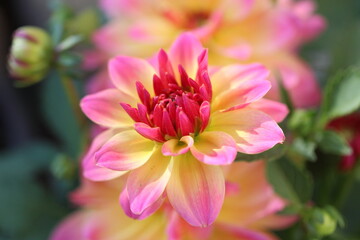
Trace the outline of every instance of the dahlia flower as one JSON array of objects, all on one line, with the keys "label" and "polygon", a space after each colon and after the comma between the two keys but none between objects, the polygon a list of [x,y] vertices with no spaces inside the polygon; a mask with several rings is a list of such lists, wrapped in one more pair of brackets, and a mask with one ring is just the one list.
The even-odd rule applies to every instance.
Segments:
[{"label": "dahlia flower", "polygon": [[121,195],[121,204],[128,215],[134,218],[144,218],[157,210],[166,195],[174,209],[189,223],[194,226],[209,226],[216,218],[224,201],[225,189],[225,181],[220,165],[227,165],[233,162],[238,152],[253,154],[265,151],[284,140],[284,134],[273,118],[261,110],[270,113],[278,120],[286,116],[286,107],[279,103],[261,99],[270,88],[270,82],[266,80],[269,72],[262,66],[257,64],[247,65],[231,65],[221,68],[208,69],[207,52],[193,35],[186,33],[178,38],[170,49],[169,55],[162,49],[151,64],[144,60],[130,57],[120,56],[110,60],[109,70],[115,89],[108,89],[85,97],[81,102],[82,111],[94,122],[109,129],[97,137],[83,163],[84,175],[92,180],[107,180],[129,172],[126,186]]},{"label": "dahlia flower", "polygon": [[[219,65],[225,65],[231,63],[245,63],[260,62],[267,66],[273,73],[271,79],[273,86],[267,97],[276,100],[280,99],[275,76],[279,75],[297,107],[307,107],[317,105],[320,99],[320,91],[312,71],[299,57],[296,51],[301,45],[317,36],[325,28],[325,22],[322,17],[314,14],[315,5],[312,0],[304,0],[300,1],[288,0],[273,1],[269,0],[227,0],[223,1],[211,0],[206,1],[178,0],[171,1],[163,0],[152,1],[138,0],[102,0],[101,5],[110,18],[110,22],[94,34],[93,40],[97,48],[87,59],[88,64],[96,64],[93,59],[107,59],[118,54],[122,54],[140,57],[150,57],[154,50],[169,46],[178,35],[185,31],[191,31],[209,50],[209,63]],[[104,85],[109,85],[108,78],[103,73],[96,76],[89,87],[89,91],[100,88]]]},{"label": "dahlia flower", "polygon": [[203,240],[207,239],[248,240],[274,240],[278,238],[269,231],[286,227],[294,221],[295,217],[276,215],[276,212],[284,208],[285,202],[275,195],[271,187],[266,181],[263,162],[258,161],[252,163],[238,162],[229,167],[222,168],[227,178],[226,187],[226,199],[219,217],[211,226],[204,228],[193,227],[181,219],[168,202],[164,202],[163,206],[153,215],[141,221],[137,221],[127,217],[119,208],[117,194],[124,186],[125,177],[105,182],[96,182],[84,181],[81,187],[71,195],[71,199],[82,208],[65,219],[55,230],[50,238],[52,240],[134,240],[138,239],[145,240],[161,239],[180,240]]}]

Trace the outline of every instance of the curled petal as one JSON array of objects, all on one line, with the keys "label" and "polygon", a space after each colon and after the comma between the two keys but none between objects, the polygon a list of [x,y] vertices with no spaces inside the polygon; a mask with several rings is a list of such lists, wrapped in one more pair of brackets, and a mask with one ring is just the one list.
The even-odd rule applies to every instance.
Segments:
[{"label": "curled petal", "polygon": [[203,131],[207,126],[209,122],[210,116],[211,107],[209,102],[208,101],[204,101],[201,105],[199,110],[201,122],[202,122],[200,131]]},{"label": "curled petal", "polygon": [[152,205],[162,196],[167,184],[171,174],[172,166],[171,158],[165,156],[161,153],[161,149],[157,149],[151,157],[147,162],[147,163],[137,169],[133,170],[129,175],[127,182],[126,188],[127,188],[130,205],[131,212],[137,215],[141,214],[148,208]]},{"label": "curled petal", "polygon": [[285,137],[283,131],[271,117],[264,113],[256,110],[246,108],[225,112],[218,112],[213,114],[211,125],[207,128],[212,131],[222,131],[231,135],[237,144],[237,151],[249,154],[254,154],[262,152],[272,148],[275,144],[283,142]]},{"label": "curled petal", "polygon": [[82,110],[85,114],[88,117],[94,122],[98,124],[106,127],[115,128],[124,128],[132,126],[133,121],[119,104],[121,102],[126,102],[130,103],[134,102],[134,99],[128,95],[116,89],[107,89],[94,94],[88,95],[82,99],[80,105]]},{"label": "curled petal", "polygon": [[141,135],[151,140],[157,141],[160,142],[164,142],[165,140],[163,136],[159,127],[157,127],[153,128],[146,124],[142,123],[135,123],[135,130]]},{"label": "curled petal", "polygon": [[125,188],[122,192],[120,196],[120,204],[124,211],[124,212],[127,216],[132,218],[135,219],[141,220],[153,214],[158,209],[159,209],[162,204],[164,200],[164,197],[159,198],[151,205],[147,208],[140,214],[136,214],[131,211],[129,198],[127,190],[127,188]]},{"label": "curled petal", "polygon": [[234,140],[231,136],[226,133],[222,132],[204,132],[196,137],[196,141],[192,147],[191,146],[191,151],[195,158],[199,159],[198,160],[207,164],[220,165],[224,165],[231,164],[234,160],[237,153],[236,144]]},{"label": "curled petal", "polygon": [[276,122],[280,122],[284,120],[287,115],[289,111],[286,105],[282,103],[275,101],[267,99],[259,99],[258,101],[254,102],[249,105],[249,108],[251,108],[259,110],[267,114],[273,118]]},{"label": "curled petal", "polygon": [[[189,33],[182,33],[173,44],[170,49],[169,56],[175,69],[180,65],[185,69],[189,77],[195,79],[198,65],[198,57],[204,49],[202,45],[198,39],[193,35]],[[180,79],[179,73],[176,70],[177,78],[179,81]]]},{"label": "curled petal", "polygon": [[109,71],[110,77],[113,83],[118,89],[131,96],[138,98],[137,94],[136,83],[137,81],[141,82],[148,91],[150,91],[150,94],[153,95],[152,86],[152,79],[155,71],[151,65],[145,60],[136,58],[123,56],[119,56],[110,60],[109,65]]},{"label": "curled petal", "polygon": [[184,154],[174,158],[174,165],[170,180],[167,186],[167,193],[170,203],[175,209],[190,225],[194,226],[205,227],[213,223],[218,215],[223,204],[225,192],[225,183],[223,174],[221,168],[217,166],[206,165],[198,161],[190,154]]},{"label": "curled petal", "polygon": [[126,173],[126,171],[116,171],[96,165],[95,154],[104,144],[107,141],[115,134],[116,134],[116,131],[112,130],[108,130],[99,134],[93,141],[87,153],[83,159],[82,161],[83,175],[84,177],[89,179],[93,181],[103,181],[112,179],[120,176]]},{"label": "curled petal", "polygon": [[154,150],[154,142],[143,137],[136,132],[132,130],[128,130],[119,133],[114,136],[105,143],[95,155],[97,161],[97,165],[114,170],[119,171],[125,171],[137,168],[144,164],[151,156]]},{"label": "curled petal", "polygon": [[164,143],[162,147],[162,153],[166,156],[176,156],[188,152],[191,146],[193,145],[194,141],[192,137],[190,136],[183,136],[180,140],[176,139],[171,139]]}]

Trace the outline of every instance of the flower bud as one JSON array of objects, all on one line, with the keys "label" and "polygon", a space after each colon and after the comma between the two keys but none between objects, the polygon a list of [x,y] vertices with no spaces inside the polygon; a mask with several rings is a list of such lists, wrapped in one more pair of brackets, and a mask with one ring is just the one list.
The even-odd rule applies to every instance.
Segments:
[{"label": "flower bud", "polygon": [[314,208],[311,212],[309,217],[308,224],[311,231],[316,236],[326,236],[331,234],[336,230],[337,224],[337,219],[332,216],[331,212],[327,211],[326,209]]},{"label": "flower bud", "polygon": [[14,34],[8,62],[9,71],[12,77],[18,80],[16,84],[19,86],[27,86],[42,80],[45,76],[50,66],[52,55],[52,46],[51,39],[47,32],[40,28],[29,26],[25,26],[16,30]]}]

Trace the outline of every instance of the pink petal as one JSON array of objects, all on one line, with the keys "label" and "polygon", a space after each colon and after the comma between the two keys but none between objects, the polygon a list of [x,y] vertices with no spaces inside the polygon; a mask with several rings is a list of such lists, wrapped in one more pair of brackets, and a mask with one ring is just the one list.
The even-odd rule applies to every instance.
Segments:
[{"label": "pink petal", "polygon": [[164,142],[165,140],[163,136],[159,127],[152,128],[146,124],[142,123],[135,123],[135,130],[141,135],[151,140],[159,142]]},{"label": "pink petal", "polygon": [[133,130],[128,130],[119,133],[114,136],[110,139],[96,152],[95,157],[97,161],[97,165],[114,170],[119,171],[125,171],[137,168],[146,163],[151,156],[154,150],[155,143],[143,137],[139,134]]},{"label": "pink petal", "polygon": [[112,130],[107,130],[98,135],[93,141],[87,153],[83,159],[82,161],[83,175],[84,177],[89,179],[93,181],[103,181],[112,179],[120,176],[126,173],[127,172],[121,171],[115,171],[107,168],[101,167],[96,165],[95,154],[103,145],[104,143],[110,139],[113,135],[117,133],[116,131]]},{"label": "pink petal", "polygon": [[209,122],[210,118],[211,106],[209,102],[207,101],[203,101],[201,105],[199,110],[201,122],[202,122],[200,131],[203,131],[207,126]]},{"label": "pink petal", "polygon": [[285,86],[289,92],[292,100],[295,106],[300,108],[309,107],[313,107],[319,105],[321,98],[321,91],[314,74],[308,65],[304,62],[299,59],[295,58],[289,58],[285,60],[282,66],[279,66],[280,73],[283,80]]},{"label": "pink petal", "polygon": [[[179,64],[183,66],[189,77],[195,79],[198,65],[198,60],[197,62],[198,57],[204,49],[198,39],[193,35],[189,33],[183,33],[177,38],[171,47],[169,53],[169,57],[175,70],[178,68]],[[180,80],[180,77],[178,71],[176,71],[177,79]]]},{"label": "pink petal", "polygon": [[153,91],[152,82],[155,71],[151,65],[145,60],[131,57],[120,56],[110,60],[109,65],[109,74],[111,79],[113,83],[118,89],[135,98],[138,98],[137,94],[136,83],[137,81],[141,82],[147,91],[149,91],[150,95],[154,95]]},{"label": "pink petal", "polygon": [[[89,94],[95,93],[109,88],[114,88],[114,86],[112,83],[108,74],[107,67],[106,69],[102,69],[92,76],[90,78],[87,82],[85,87],[85,91],[88,95]],[[95,58],[93,55],[92,58]]]},{"label": "pink petal", "polygon": [[122,207],[125,214],[129,217],[140,220],[144,219],[149,216],[156,212],[161,206],[164,200],[164,197],[161,197],[157,199],[154,203],[147,208],[140,214],[136,214],[131,211],[129,197],[128,195],[127,188],[126,189],[125,187],[120,196],[120,204]]},{"label": "pink petal", "polygon": [[133,121],[124,110],[120,105],[120,102],[134,102],[133,98],[128,95],[123,93],[116,89],[108,89],[97,93],[85,96],[81,101],[80,105],[82,110],[88,118],[89,118],[94,122],[100,125],[111,128],[124,128],[132,126]]},{"label": "pink petal", "polygon": [[[284,85],[288,92],[295,107],[300,108],[306,108],[313,107],[319,105],[321,98],[321,90],[317,82],[313,72],[308,65],[296,56],[292,54],[285,53],[279,54],[271,62],[267,63],[273,69],[279,72]],[[271,77],[272,87],[266,97],[275,100],[280,100],[280,94],[278,85],[278,81],[275,77]]]},{"label": "pink petal", "polygon": [[136,169],[131,172],[128,178],[126,187],[127,189],[131,212],[137,215],[141,215],[144,211],[156,202],[163,194],[171,174],[172,166],[171,158],[165,156],[161,153],[161,149],[159,148],[144,165]]},{"label": "pink petal", "polygon": [[171,139],[165,142],[162,147],[162,153],[166,156],[175,156],[183,154],[189,151],[190,147],[193,145],[194,141],[192,137],[190,136],[183,136],[180,140],[176,139]]},{"label": "pink petal", "polygon": [[233,138],[229,135],[223,132],[204,132],[197,136],[194,144],[191,148],[191,152],[195,158],[199,159],[198,160],[207,164],[220,165],[226,165],[231,164],[234,160],[237,153],[236,144]]},{"label": "pink petal", "polygon": [[230,58],[231,58],[242,61],[246,60],[250,57],[252,52],[251,51],[252,49],[250,45],[244,42],[239,44],[227,47],[219,47],[218,50],[221,54]]},{"label": "pink petal", "polygon": [[257,101],[250,104],[248,108],[256,109],[265,113],[272,117],[276,122],[280,122],[284,120],[287,115],[289,111],[286,105],[285,104],[267,99],[261,99]]},{"label": "pink petal", "polygon": [[51,235],[49,239],[52,240],[87,240],[83,233],[83,227],[85,223],[88,218],[89,217],[87,212],[83,211],[79,211],[72,214],[66,218],[59,224]]},{"label": "pink petal", "polygon": [[212,111],[232,109],[240,108],[263,97],[268,92],[271,87],[271,83],[267,80],[269,72],[265,67],[259,64],[253,64],[249,65],[232,65],[224,67],[215,73],[212,77],[212,81],[214,96],[216,96],[212,104]]},{"label": "pink petal", "polygon": [[213,226],[209,226],[204,228],[194,227],[190,225],[179,216],[176,212],[177,211],[172,210],[169,215],[170,215],[169,220],[166,231],[168,238],[166,239],[171,240],[193,239],[209,239],[213,231]]},{"label": "pink petal", "polygon": [[283,142],[285,137],[282,130],[272,118],[264,113],[253,109],[244,108],[232,111],[213,113],[211,125],[207,128],[212,131],[222,131],[231,135],[237,144],[237,151],[249,154],[254,154],[262,152],[272,148],[275,144]]},{"label": "pink petal", "polygon": [[228,234],[235,237],[239,239],[254,240],[276,240],[275,236],[267,234],[268,233],[262,233],[262,232],[249,229],[243,227],[235,226],[227,224],[217,224],[217,227]]},{"label": "pink petal", "polygon": [[190,154],[186,154],[175,157],[173,170],[167,188],[167,193],[170,203],[174,208],[189,224],[194,226],[205,227],[213,223],[218,215],[223,204],[225,192],[225,183],[223,174],[221,168],[217,166],[206,165],[198,161]]}]

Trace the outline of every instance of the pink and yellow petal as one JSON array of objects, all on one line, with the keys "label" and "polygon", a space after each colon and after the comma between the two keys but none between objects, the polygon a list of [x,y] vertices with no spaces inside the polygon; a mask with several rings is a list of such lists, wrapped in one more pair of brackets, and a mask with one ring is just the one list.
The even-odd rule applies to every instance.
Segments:
[{"label": "pink and yellow petal", "polygon": [[153,76],[155,72],[154,68],[146,61],[142,59],[130,57],[123,56],[119,56],[109,61],[109,71],[110,77],[114,85],[120,90],[136,99],[138,98],[136,87],[136,83],[137,81],[141,82],[148,91],[150,91],[150,94],[153,95]]},{"label": "pink and yellow petal", "polygon": [[252,64],[250,65],[232,65],[224,67],[215,73],[212,77],[213,95],[217,97],[212,102],[212,111],[232,109],[242,107],[263,97],[268,92],[271,87],[271,83],[267,80],[269,72],[265,67],[259,64]]},{"label": "pink and yellow petal", "polygon": [[104,181],[116,178],[126,173],[126,171],[116,171],[106,168],[99,166],[96,164],[96,160],[94,155],[113,135],[117,133],[117,131],[115,130],[108,130],[99,134],[93,141],[87,153],[84,157],[82,161],[83,175],[84,177],[93,181]]},{"label": "pink and yellow petal", "polygon": [[217,166],[213,166],[204,164],[195,159],[191,154],[190,153],[174,157],[174,164],[172,174],[166,189],[168,198],[171,204],[180,215],[183,218],[192,226],[205,227],[213,223],[218,215],[223,204],[225,192],[225,183],[223,174],[221,168]]},{"label": "pink and yellow petal", "polygon": [[165,142],[162,147],[162,153],[166,156],[175,156],[179,155],[184,154],[190,150],[194,143],[194,139],[190,136],[183,136],[180,140],[176,139],[171,139]]},{"label": "pink and yellow petal", "polygon": [[191,152],[195,158],[204,163],[214,165],[226,165],[231,164],[234,160],[236,156],[237,152],[236,144],[234,140],[231,136],[226,133],[217,131],[206,131],[197,136],[194,145],[190,148]]},{"label": "pink and yellow petal", "polygon": [[204,228],[195,227],[190,225],[178,215],[176,211],[172,210],[171,210],[169,214],[169,221],[167,225],[166,231],[168,238],[168,240],[199,239],[209,239],[209,238],[212,234],[213,230],[213,226],[209,226]]},{"label": "pink and yellow petal", "polygon": [[259,153],[267,150],[271,148],[275,145],[283,142],[285,137],[283,131],[271,117],[264,113],[256,110],[246,108],[232,111],[214,113],[212,116],[212,121],[210,126],[208,127],[209,131],[222,131],[232,136],[237,144],[237,150],[244,153],[251,154]]},{"label": "pink and yellow petal", "polygon": [[67,239],[72,240],[70,239],[83,240],[87,240],[89,239],[85,237],[83,233],[83,227],[89,217],[89,213],[86,211],[80,211],[73,214],[72,214],[63,220],[56,228],[51,235],[49,239],[54,240],[63,240]]},{"label": "pink and yellow petal", "polygon": [[249,240],[278,240],[278,238],[274,235],[256,230],[251,229],[243,227],[227,224],[217,224],[216,226],[218,234],[223,236],[223,238],[225,234],[227,240],[228,239]]},{"label": "pink and yellow petal", "polygon": [[163,155],[160,148],[158,148],[144,165],[130,172],[127,182],[126,189],[127,189],[130,205],[130,210],[135,214],[139,215],[143,213],[147,208],[155,203],[163,194],[165,190],[167,184],[171,175],[172,168],[172,164],[171,158]]},{"label": "pink and yellow petal", "polygon": [[129,194],[127,188],[124,188],[124,189],[121,194],[119,200],[121,206],[125,214],[132,219],[141,220],[145,219],[152,215],[160,208],[163,203],[164,199],[164,195],[160,197],[146,208],[145,207],[141,213],[134,213],[131,208],[131,203],[129,198]]},{"label": "pink and yellow petal", "polygon": [[127,128],[132,127],[133,121],[123,109],[120,104],[120,102],[134,102],[133,98],[126,94],[116,89],[107,89],[94,94],[88,95],[82,99],[80,105],[82,110],[88,118],[99,125],[111,128]]},{"label": "pink and yellow petal", "polygon": [[189,33],[184,33],[177,38],[171,47],[169,53],[169,58],[170,58],[178,80],[180,80],[177,69],[179,65],[182,65],[190,78],[195,79],[196,77],[196,73],[198,65],[198,57],[204,49],[201,44],[199,40],[195,38],[195,36]]},{"label": "pink and yellow petal", "polygon": [[260,99],[257,101],[252,103],[247,107],[261,111],[272,117],[276,122],[280,122],[284,120],[287,115],[289,111],[286,105],[282,103],[264,98],[265,99]]},{"label": "pink and yellow petal", "polygon": [[125,171],[134,169],[139,167],[146,163],[153,153],[155,149],[155,143],[152,141],[145,138],[133,130],[128,130],[119,133],[114,136],[105,143],[95,154],[95,158],[97,161],[97,165],[100,166],[117,171]]}]

